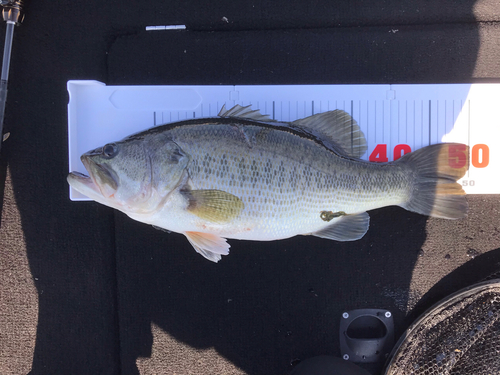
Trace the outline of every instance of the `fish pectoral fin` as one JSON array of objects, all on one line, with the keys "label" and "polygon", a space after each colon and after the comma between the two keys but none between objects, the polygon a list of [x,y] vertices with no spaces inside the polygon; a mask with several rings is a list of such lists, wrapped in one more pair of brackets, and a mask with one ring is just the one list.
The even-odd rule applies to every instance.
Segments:
[{"label": "fish pectoral fin", "polygon": [[227,192],[219,190],[191,190],[183,192],[183,194],[188,200],[188,205],[187,210],[202,219],[216,223],[227,223],[234,219],[240,214],[244,207],[244,204],[241,199]]},{"label": "fish pectoral fin", "polygon": [[276,121],[271,119],[269,115],[262,115],[259,110],[252,110],[250,105],[244,107],[239,105],[236,105],[231,108],[232,109],[226,110],[225,103],[218,114],[219,117],[226,117],[243,118],[250,119],[258,121],[271,122]]},{"label": "fish pectoral fin", "polygon": [[207,259],[216,263],[221,260],[221,255],[228,255],[230,246],[224,238],[212,234],[199,232],[188,231],[183,233],[187,238],[196,251]]},{"label": "fish pectoral fin", "polygon": [[369,227],[369,217],[368,213],[364,212],[363,213],[343,216],[338,219],[333,223],[322,230],[310,234],[318,237],[340,241],[353,241],[362,238],[366,233]]},{"label": "fish pectoral fin", "polygon": [[294,121],[292,124],[300,127],[313,133],[323,140],[328,142],[328,146],[341,154],[356,158],[360,158],[367,150],[367,144],[366,139],[358,124],[347,112],[340,110],[331,111],[317,114],[305,118]]}]

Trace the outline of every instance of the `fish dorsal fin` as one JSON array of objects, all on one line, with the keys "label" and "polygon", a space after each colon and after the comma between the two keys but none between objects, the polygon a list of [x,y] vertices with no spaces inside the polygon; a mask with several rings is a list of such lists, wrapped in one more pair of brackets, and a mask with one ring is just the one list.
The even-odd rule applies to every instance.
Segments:
[{"label": "fish dorsal fin", "polygon": [[340,109],[332,111],[321,113],[297,120],[291,124],[302,128],[316,136],[322,140],[327,141],[327,145],[333,148],[340,153],[352,157],[359,158],[367,151],[367,143],[364,135],[356,121],[346,112]]},{"label": "fish dorsal fin", "polygon": [[320,231],[312,233],[311,234],[318,237],[340,241],[352,241],[357,240],[363,237],[367,231],[369,226],[369,215],[365,212],[359,214],[342,216],[330,225]]},{"label": "fish dorsal fin", "polygon": [[224,103],[218,115],[220,117],[229,117],[251,119],[257,121],[261,121],[270,122],[275,121],[270,118],[269,115],[262,115],[259,110],[252,110],[250,105],[244,107],[239,105],[236,105],[227,111]]},{"label": "fish dorsal fin", "polygon": [[241,199],[227,192],[219,190],[191,190],[183,192],[183,194],[188,200],[188,205],[187,210],[197,216],[208,221],[221,224],[226,223],[237,217],[244,208],[244,204]]},{"label": "fish dorsal fin", "polygon": [[187,231],[184,234],[187,238],[196,251],[207,259],[217,263],[221,259],[221,255],[228,255],[230,246],[225,239],[213,234],[198,232]]}]

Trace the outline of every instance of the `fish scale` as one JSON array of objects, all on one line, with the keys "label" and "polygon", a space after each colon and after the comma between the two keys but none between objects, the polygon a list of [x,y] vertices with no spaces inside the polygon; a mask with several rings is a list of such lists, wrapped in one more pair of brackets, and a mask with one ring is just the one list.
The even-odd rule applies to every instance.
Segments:
[{"label": "fish scale", "polygon": [[[389,166],[396,171],[390,174],[383,171],[389,167],[342,157],[307,137],[300,137],[280,129],[263,131],[259,126],[235,123],[228,125],[209,124],[180,126],[171,132],[172,140],[185,150],[190,150],[189,176],[195,189],[213,189],[222,190],[241,198],[245,206],[240,216],[233,224],[237,226],[253,226],[252,233],[245,232],[240,234],[232,233],[233,238],[266,240],[277,236],[283,238],[290,237],[300,233],[310,233],[330,225],[319,217],[323,210],[336,212],[341,211],[352,214],[387,205],[402,203],[407,195],[408,187],[404,171],[397,166]],[[229,235],[229,230],[220,232],[221,236]],[[190,127],[196,127],[195,136],[190,136],[194,131]],[[248,145],[247,138],[252,138],[253,142]],[[370,183],[376,179],[376,184]]]},{"label": "fish scale", "polygon": [[405,155],[396,161],[387,163],[371,163],[358,159],[366,150],[366,140],[355,120],[346,112],[338,110],[318,114],[289,123],[275,122],[257,112],[238,105],[229,110],[222,108],[218,118],[186,120],[149,129],[83,154],[81,160],[90,174],[70,173],[67,181],[77,190],[98,202],[122,211],[133,219],[167,230],[184,234],[196,251],[215,263],[230,252],[226,238],[267,241],[286,238],[301,234],[341,241],[352,241],[363,237],[369,226],[369,216],[366,211],[394,204],[421,214],[451,219],[463,218],[468,208],[462,188],[456,181],[466,173],[469,163],[467,146],[453,143],[432,145]]}]

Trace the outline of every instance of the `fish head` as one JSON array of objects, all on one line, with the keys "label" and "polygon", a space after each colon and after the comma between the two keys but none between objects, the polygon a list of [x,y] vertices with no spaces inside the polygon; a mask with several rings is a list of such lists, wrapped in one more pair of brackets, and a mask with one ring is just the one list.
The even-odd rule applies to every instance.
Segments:
[{"label": "fish head", "polygon": [[98,202],[125,212],[136,213],[146,213],[157,209],[161,202],[165,200],[166,196],[177,187],[184,175],[189,158],[176,143],[163,137],[155,137],[160,139],[149,139],[142,137],[137,139],[131,138],[118,142],[109,143],[83,154],[81,160],[90,176],[75,172],[70,173],[68,180],[69,184],[77,190]]}]

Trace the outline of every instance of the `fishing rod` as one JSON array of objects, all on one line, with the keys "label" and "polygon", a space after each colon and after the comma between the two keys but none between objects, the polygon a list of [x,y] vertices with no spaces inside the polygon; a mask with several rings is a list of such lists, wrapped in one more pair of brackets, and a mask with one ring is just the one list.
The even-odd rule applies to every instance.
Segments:
[{"label": "fishing rod", "polygon": [[5,38],[4,50],[1,75],[0,78],[0,151],[3,140],[3,128],[7,91],[7,87],[10,64],[14,26],[19,25],[22,21],[24,17],[23,8],[23,0],[0,0],[0,5],[2,5],[2,15],[4,20],[7,24]]}]

